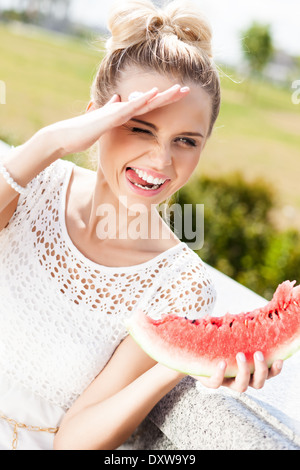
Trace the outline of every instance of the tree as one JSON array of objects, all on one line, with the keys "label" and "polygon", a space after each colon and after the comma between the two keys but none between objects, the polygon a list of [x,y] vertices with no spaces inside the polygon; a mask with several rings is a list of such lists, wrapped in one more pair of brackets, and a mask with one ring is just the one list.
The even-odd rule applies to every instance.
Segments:
[{"label": "tree", "polygon": [[251,72],[255,74],[261,73],[269,61],[273,54],[273,43],[270,25],[266,25],[253,22],[253,24],[246,30],[242,32],[242,46],[245,57],[249,64]]}]

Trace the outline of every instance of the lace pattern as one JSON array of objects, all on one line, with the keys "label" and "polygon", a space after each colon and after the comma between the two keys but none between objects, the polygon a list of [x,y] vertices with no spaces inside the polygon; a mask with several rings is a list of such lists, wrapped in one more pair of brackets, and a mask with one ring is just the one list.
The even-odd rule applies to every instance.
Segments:
[{"label": "lace pattern", "polygon": [[194,318],[207,314],[211,314],[215,299],[215,291],[202,260],[184,243],[180,243],[149,261],[135,266],[125,267],[110,267],[98,265],[82,255],[72,243],[67,233],[64,218],[66,191],[74,163],[58,159],[31,181],[28,194],[20,196],[17,208],[7,227],[0,232],[0,293],[1,297],[0,314],[0,366],[4,374],[46,400],[67,410],[102,369],[127,333],[124,326],[125,319],[137,308],[143,308],[147,314],[156,317],[163,313],[173,313]]}]

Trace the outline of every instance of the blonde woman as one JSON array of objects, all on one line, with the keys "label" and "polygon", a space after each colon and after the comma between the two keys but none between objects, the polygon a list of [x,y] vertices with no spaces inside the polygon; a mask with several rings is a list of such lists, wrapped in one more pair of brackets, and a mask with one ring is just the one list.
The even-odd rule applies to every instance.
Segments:
[{"label": "blonde woman", "polygon": [[[163,313],[174,313],[194,318],[213,311],[215,292],[201,259],[171,231],[155,208],[187,183],[196,167],[219,112],[220,102],[219,78],[211,56],[211,31],[194,4],[171,2],[163,9],[158,9],[148,0],[117,2],[109,19],[111,36],[107,44],[107,54],[101,63],[92,87],[91,100],[84,115],[43,128],[24,144],[11,150],[2,161],[0,183],[0,291],[1,295],[0,362],[0,447],[23,449],[114,449],[125,441],[158,401],[182,379],[184,375],[154,362],[127,335],[123,322],[138,307],[153,316]],[[200,380],[208,387],[229,386],[242,393],[249,385],[260,389],[268,378],[278,374],[282,364],[278,360],[269,371],[260,352],[255,357],[256,370],[251,377],[242,350],[238,356],[239,372],[235,380],[224,380],[226,363],[222,360],[213,377]],[[98,146],[98,171],[87,170],[61,158],[69,154],[89,149],[95,142]],[[135,221],[137,204],[144,218],[140,237],[130,236],[129,225]],[[105,210],[114,215],[113,230],[105,237],[105,227],[100,222]]]}]

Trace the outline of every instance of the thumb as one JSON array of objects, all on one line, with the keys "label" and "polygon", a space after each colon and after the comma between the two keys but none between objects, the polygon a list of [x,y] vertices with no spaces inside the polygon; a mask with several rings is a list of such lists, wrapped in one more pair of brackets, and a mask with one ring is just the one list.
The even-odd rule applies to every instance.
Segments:
[{"label": "thumb", "polygon": [[110,100],[106,103],[107,105],[110,104],[122,101],[120,100],[120,96],[118,94],[114,94]]}]

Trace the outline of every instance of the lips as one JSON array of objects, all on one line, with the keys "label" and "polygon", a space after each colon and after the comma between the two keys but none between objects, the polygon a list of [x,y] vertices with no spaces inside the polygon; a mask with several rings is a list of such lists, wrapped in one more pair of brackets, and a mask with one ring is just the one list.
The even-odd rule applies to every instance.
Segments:
[{"label": "lips", "polygon": [[127,167],[132,169],[134,170],[141,171],[147,174],[147,176],[150,176],[155,179],[161,179],[165,181],[166,179],[170,179],[169,177],[158,173],[150,169],[145,169],[137,167]]},{"label": "lips", "polygon": [[162,185],[148,183],[137,175],[135,171],[128,167],[125,172],[125,178],[127,183],[134,192],[139,195],[147,197],[154,196],[161,192],[169,183],[171,179],[167,179]]}]

